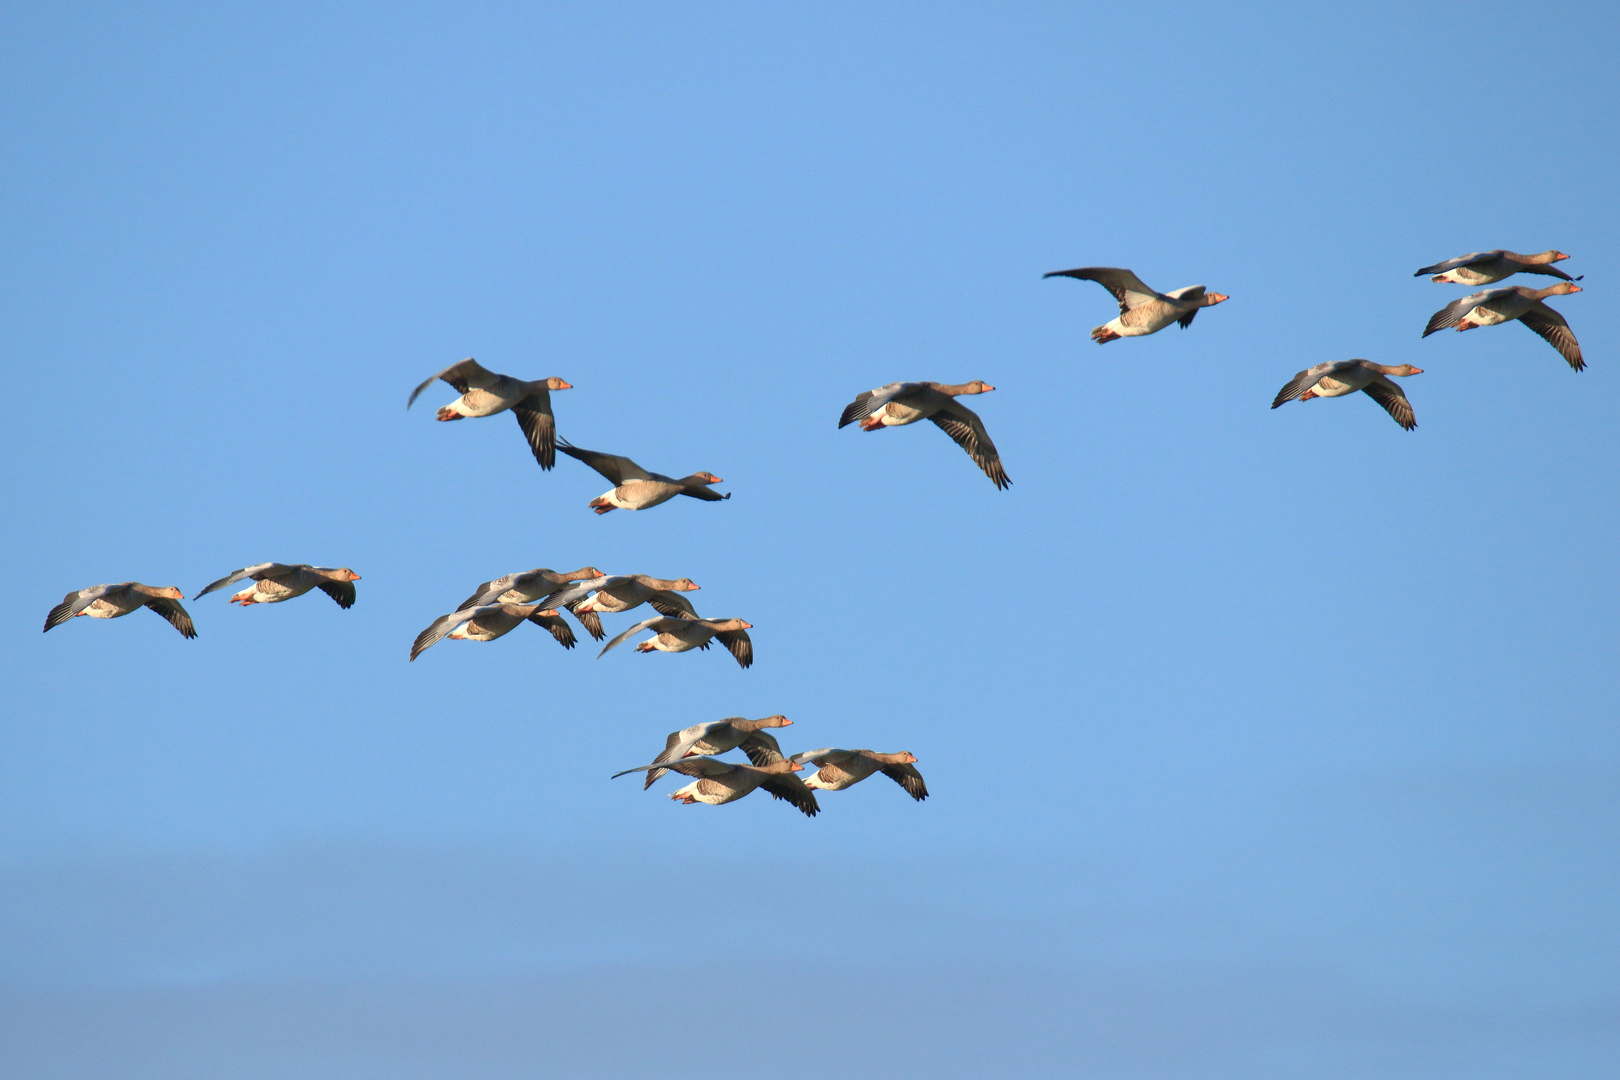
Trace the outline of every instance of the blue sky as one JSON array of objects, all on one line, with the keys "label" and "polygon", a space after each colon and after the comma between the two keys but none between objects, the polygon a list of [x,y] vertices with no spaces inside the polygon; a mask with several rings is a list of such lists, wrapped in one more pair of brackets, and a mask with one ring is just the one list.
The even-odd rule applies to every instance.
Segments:
[{"label": "blue sky", "polygon": [[[15,371],[0,607],[9,713],[0,730],[0,911],[19,933],[0,950],[1,1051],[20,1075],[135,1078],[759,1075],[758,1062],[683,1050],[695,1010],[752,1005],[780,1038],[768,1075],[821,1075],[830,1045],[859,1045],[849,1076],[1492,1077],[1602,1075],[1617,1050],[1617,818],[1614,345],[1616,19],[1600,5],[1189,8],[1184,5],[172,5],[144,10],[89,4],[3,14],[3,351]],[[487,646],[448,641],[407,665],[414,634],[495,574],[583,565],[697,580],[699,611],[751,621],[758,663],[744,672],[723,655],[565,654],[529,627]],[[711,718],[788,714],[787,745],[913,750],[934,796],[918,806],[882,779],[827,798],[813,822],[759,796],[727,808],[679,807],[610,773],[648,759],[668,731]],[[584,505],[607,485],[572,460],[542,474],[508,419],[434,424],[446,387],[403,409],[418,380],[467,354],[500,371],[572,382],[554,401],[563,436],[674,474],[710,469],[734,498],[594,517]],[[1464,290],[1411,277],[1417,266],[1495,246],[1568,251],[1587,291],[1559,299],[1591,366],[1578,376],[1522,326],[1418,339],[1427,316]],[[68,589],[131,578],[187,591],[261,559],[351,566],[364,577],[350,612],[318,596],[244,612],[204,597],[190,643],[147,614],[38,631]],[[975,401],[1015,484],[1000,493],[931,425],[867,435],[834,424],[855,393],[896,379],[973,380],[999,387]],[[1188,329],[1096,347],[1086,333],[1117,310],[1100,287],[1039,275],[1081,264],[1129,266],[1160,290],[1199,282],[1232,297]],[[1295,370],[1348,356],[1426,369],[1404,383],[1421,426],[1407,435],[1366,398],[1266,407]]]}]

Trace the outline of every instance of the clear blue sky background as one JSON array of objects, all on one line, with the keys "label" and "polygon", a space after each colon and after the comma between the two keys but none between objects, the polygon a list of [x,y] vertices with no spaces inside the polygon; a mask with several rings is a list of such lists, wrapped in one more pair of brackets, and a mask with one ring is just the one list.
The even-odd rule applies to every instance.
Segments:
[{"label": "clear blue sky background", "polygon": [[[0,611],[7,706],[0,752],[0,1061],[19,1078],[715,1077],[1544,1078],[1613,1076],[1620,1057],[1616,506],[1616,17],[1608,6],[869,4],[36,5],[0,15],[1,342],[11,378]],[[449,642],[406,664],[415,632],[494,574],[582,564],[698,580],[700,611],[752,621],[759,662],[744,672],[723,655],[566,654],[529,627],[489,646]],[[681,807],[609,773],[648,759],[671,729],[730,714],[792,716],[786,744],[912,749],[935,796],[919,806],[882,778],[828,798],[813,822],[761,796],[725,808]],[[443,385],[406,413],[413,384],[466,354],[507,373],[572,381],[554,400],[563,435],[673,473],[712,469],[735,498],[594,517],[584,505],[607,485],[574,461],[538,471],[509,419],[435,425]],[[1559,299],[1592,365],[1579,376],[1521,326],[1418,339],[1427,316],[1464,290],[1411,277],[1418,265],[1494,246],[1567,250],[1588,291]],[[68,589],[131,578],[187,590],[261,559],[352,566],[364,577],[348,613],[319,596],[240,612],[215,595],[193,604],[195,643],[146,614],[38,631]],[[1016,483],[1001,494],[931,425],[870,435],[833,426],[854,393],[896,379],[976,379],[1000,389],[975,401]],[[1102,288],[1039,275],[1080,264],[1128,265],[1161,290],[1200,282],[1233,298],[1182,331],[1097,348],[1085,335],[1116,312]],[[1352,355],[1427,369],[1405,383],[1421,427],[1404,434],[1367,398],[1266,408],[1295,370]]]}]

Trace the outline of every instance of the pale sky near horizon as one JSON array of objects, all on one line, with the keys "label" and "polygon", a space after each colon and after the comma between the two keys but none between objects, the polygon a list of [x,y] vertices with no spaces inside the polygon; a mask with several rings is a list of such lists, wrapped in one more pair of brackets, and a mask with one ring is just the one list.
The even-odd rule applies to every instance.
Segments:
[{"label": "pale sky near horizon", "polygon": [[[694,1075],[1480,1080],[1612,1076],[1619,1056],[1620,742],[1616,734],[1616,438],[1616,17],[1607,7],[946,5],[81,5],[0,12],[4,352],[14,372],[0,616],[9,707],[0,732],[0,1048],[9,1076],[146,1080]],[[411,638],[489,576],[579,565],[697,580],[699,612],[749,620],[758,660],[562,650],[530,626],[488,645],[446,641],[407,664]],[[612,772],[646,761],[679,726],[783,712],[787,750],[829,745],[914,751],[933,795],[918,805],[882,777],[825,797],[814,821],[758,794],[729,807],[683,807]],[[496,370],[573,383],[553,398],[562,436],[672,474],[713,470],[732,499],[594,516],[585,505],[608,484],[571,459],[539,471],[509,417],[436,425],[443,384],[404,409],[418,380],[468,354]],[[1585,291],[1558,299],[1591,365],[1579,375],[1522,325],[1419,338],[1429,314],[1468,290],[1412,277],[1418,266],[1489,247],[1566,251]],[[190,643],[149,613],[39,630],[69,589],[128,578],[186,590],[264,559],[352,567],[363,576],[349,612],[318,595],[246,611],[203,597]],[[835,423],[855,393],[898,379],[995,384],[974,400],[1014,483],[1001,493],[932,424],[868,434]],[[1076,265],[1126,265],[1163,291],[1199,282],[1232,298],[1182,329],[1096,347],[1086,334],[1118,311],[1099,285],[1040,275]],[[1420,426],[1406,434],[1366,397],[1267,407],[1296,370],[1349,356],[1425,369],[1403,382]]]}]

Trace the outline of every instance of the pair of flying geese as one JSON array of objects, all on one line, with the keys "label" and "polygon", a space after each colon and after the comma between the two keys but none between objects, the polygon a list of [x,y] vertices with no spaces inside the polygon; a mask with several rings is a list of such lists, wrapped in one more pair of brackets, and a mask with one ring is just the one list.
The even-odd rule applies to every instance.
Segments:
[{"label": "pair of flying geese", "polygon": [[[361,577],[348,568],[315,567],[307,564],[263,563],[237,570],[201,589],[192,600],[248,578],[255,583],[231,596],[230,602],[245,606],[286,601],[317,588],[326,593],[342,608],[351,608],[357,596],[353,583]],[[70,593],[46,615],[45,632],[80,615],[102,619],[118,618],[145,606],[166,619],[188,640],[197,636],[192,618],[179,601],[185,598],[179,587],[158,588],[133,581],[93,586]]]}]

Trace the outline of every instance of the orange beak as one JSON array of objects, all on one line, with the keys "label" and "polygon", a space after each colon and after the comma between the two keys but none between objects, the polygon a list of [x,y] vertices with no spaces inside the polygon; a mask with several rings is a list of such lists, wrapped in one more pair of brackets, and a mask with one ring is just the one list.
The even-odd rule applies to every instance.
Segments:
[{"label": "orange beak", "polygon": [[1585,291],[1581,287],[1577,286],[1572,286],[1571,291],[1572,293],[1576,292]]},{"label": "orange beak", "polygon": [[558,389],[565,390],[573,389],[574,387],[569,383],[564,380],[559,380],[560,385]]},{"label": "orange beak", "polygon": [[351,570],[350,573],[350,581],[356,581],[361,579],[361,576]]},{"label": "orange beak", "polygon": [[753,628],[753,624],[750,624],[744,621],[741,626],[745,629],[749,629]]},{"label": "orange beak", "polygon": [[1211,294],[1213,302],[1218,303],[1223,302],[1229,299],[1229,296],[1224,294],[1215,293]]}]

